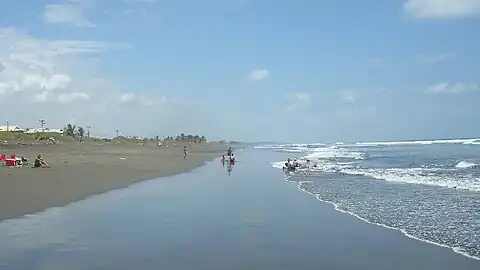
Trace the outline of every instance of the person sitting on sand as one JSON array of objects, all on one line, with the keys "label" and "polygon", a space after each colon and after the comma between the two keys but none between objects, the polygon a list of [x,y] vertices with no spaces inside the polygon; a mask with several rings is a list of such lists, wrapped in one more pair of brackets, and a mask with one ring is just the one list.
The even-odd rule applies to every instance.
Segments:
[{"label": "person sitting on sand", "polygon": [[20,164],[23,165],[28,165],[28,159],[23,156],[21,158]]},{"label": "person sitting on sand", "polygon": [[34,168],[40,168],[38,167],[47,168],[51,166],[49,165],[42,159],[41,155],[38,155],[35,160],[34,164]]}]

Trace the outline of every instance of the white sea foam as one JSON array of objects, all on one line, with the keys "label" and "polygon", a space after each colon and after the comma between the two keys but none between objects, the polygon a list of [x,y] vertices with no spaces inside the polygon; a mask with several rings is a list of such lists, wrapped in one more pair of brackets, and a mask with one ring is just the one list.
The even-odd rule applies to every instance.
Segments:
[{"label": "white sea foam", "polygon": [[[455,177],[442,174],[442,172],[448,171],[448,169],[434,168],[362,168],[352,163],[346,163],[338,164],[326,161],[317,162],[317,166],[313,168],[309,168],[310,171],[316,171],[349,174],[347,175],[365,176],[380,180],[396,183],[428,185],[449,188],[454,188],[480,192],[480,179],[472,177],[468,175]],[[285,161],[272,163],[272,166],[276,168],[282,168]]]},{"label": "white sea foam", "polygon": [[441,144],[473,144],[476,142],[480,142],[480,138],[475,138],[471,139],[457,139],[435,140],[427,140],[405,141],[396,141],[374,142],[358,142],[354,144],[357,146],[386,146],[407,145],[420,145]]},{"label": "white sea foam", "polygon": [[[470,175],[457,175],[453,176],[451,173],[443,174],[449,170],[458,170],[472,168],[480,165],[466,161],[459,162],[455,167],[450,169],[440,168],[363,168],[351,162],[330,162],[334,159],[351,159],[352,161],[366,159],[366,154],[356,149],[346,148],[345,145],[338,144],[330,146],[321,146],[314,148],[309,148],[302,144],[292,144],[287,147],[297,147],[305,154],[304,159],[317,160],[317,166],[309,169],[316,171],[329,172],[365,176],[379,180],[383,180],[396,183],[417,184],[436,186],[448,188],[456,188],[479,192],[480,190],[480,180]],[[479,139],[457,139],[455,140],[441,140],[421,141],[399,142],[381,142],[359,143],[357,144],[374,146],[375,145],[389,145],[420,144],[425,145],[437,143],[454,143],[458,144],[473,143]],[[274,168],[282,168],[286,160],[281,162],[271,163]],[[285,147],[286,145],[277,147]]]},{"label": "white sea foam", "polygon": [[[305,158],[311,159],[317,161],[317,166],[306,171],[313,171],[360,176],[363,176],[392,183],[405,184],[412,184],[427,185],[448,188],[462,189],[476,192],[480,192],[480,179],[467,170],[480,165],[466,160],[458,162],[456,165],[449,168],[432,168],[421,166],[414,168],[367,168],[360,166],[359,159],[365,159],[369,156],[362,152],[362,147],[381,146],[396,146],[421,145],[446,144],[480,145],[480,139],[456,139],[454,140],[405,141],[391,142],[370,142],[350,144],[344,143],[336,143],[329,146],[322,146],[315,148],[309,148],[305,149]],[[370,221],[354,213],[340,209],[338,205],[329,201],[325,201],[334,205],[336,210],[352,215],[366,222],[387,228],[400,231],[408,237],[425,242],[436,245],[449,248],[455,252],[474,259],[480,260],[479,258],[468,255],[464,250],[459,247],[453,247],[418,238],[408,233],[404,229],[391,227]],[[272,166],[276,168],[282,168],[285,161],[273,162]],[[301,183],[299,183],[300,190],[311,193],[301,188]],[[313,194],[320,200],[323,201],[318,195]],[[337,158],[344,159],[348,159],[339,161]],[[303,173],[302,170],[298,173]]]},{"label": "white sea foam", "polygon": [[365,154],[361,152],[353,151],[349,151],[347,150],[333,146],[331,147],[327,147],[317,148],[313,149],[312,153],[306,156],[306,158],[311,159],[321,159],[342,158],[361,159],[365,159]]},{"label": "white sea foam", "polygon": [[317,167],[309,169],[312,171],[335,172],[351,175],[364,176],[370,177],[378,180],[382,180],[395,183],[414,184],[428,185],[449,188],[454,188],[480,192],[480,179],[472,177],[468,175],[455,177],[442,174],[442,172],[448,171],[448,169],[434,168],[363,168],[350,164],[336,164],[329,162],[325,162],[321,163],[317,163]]},{"label": "white sea foam", "polygon": [[428,140],[399,141],[377,141],[348,143],[346,142],[336,142],[331,144],[319,143],[314,143],[306,144],[308,143],[298,144],[270,144],[260,145],[253,147],[256,149],[272,149],[295,148],[305,148],[306,150],[317,147],[333,146],[350,147],[362,147],[389,146],[412,145],[420,145],[443,144],[455,144],[476,145],[480,145],[480,138],[467,138],[463,139],[450,139]]},{"label": "white sea foam", "polygon": [[402,168],[391,168],[387,169],[345,169],[340,172],[353,175],[364,175],[375,179],[388,181],[389,182],[403,183],[414,184],[429,185],[450,188],[455,188],[480,192],[480,182],[478,179],[467,176],[458,177],[446,176],[438,173],[438,170],[443,170],[441,169],[409,168],[407,169]]},{"label": "white sea foam", "polygon": [[[297,182],[297,188],[302,191],[308,194],[315,196],[319,201],[327,203],[333,205],[335,210],[355,217],[367,223],[389,229],[398,231],[410,238],[413,239],[438,246],[451,249],[456,253],[460,254],[471,259],[480,260],[479,257],[472,256],[465,252],[462,248],[458,247],[454,247],[435,242],[417,237],[413,235],[408,233],[406,230],[385,225],[385,224],[369,221],[369,220],[353,212],[345,210],[340,208],[339,205],[331,201],[324,200],[318,195],[308,191],[302,187],[303,182]],[[285,180],[290,182],[294,181],[289,181],[289,177],[286,177]]]},{"label": "white sea foam", "polygon": [[271,163],[272,167],[280,169],[282,169],[284,165],[286,162],[287,161],[279,161],[277,162],[273,162]]},{"label": "white sea foam", "polygon": [[478,166],[478,164],[466,161],[462,161],[458,163],[455,167],[461,169],[472,168]]},{"label": "white sea foam", "polygon": [[473,140],[466,141],[462,144],[469,145],[480,145],[480,140],[478,139]]},{"label": "white sea foam", "polygon": [[310,144],[267,144],[254,146],[255,149],[285,149],[283,148],[308,149],[323,146],[327,145],[323,143],[312,143]]}]

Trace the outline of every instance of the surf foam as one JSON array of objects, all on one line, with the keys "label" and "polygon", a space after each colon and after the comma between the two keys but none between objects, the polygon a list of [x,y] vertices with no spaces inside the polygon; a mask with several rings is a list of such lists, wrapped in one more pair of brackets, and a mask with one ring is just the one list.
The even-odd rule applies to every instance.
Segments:
[{"label": "surf foam", "polygon": [[[399,183],[429,185],[447,188],[455,188],[479,192],[480,190],[480,179],[467,175],[452,175],[452,173],[447,173],[449,169],[433,168],[363,168],[351,162],[331,162],[338,159],[357,160],[367,159],[367,155],[355,149],[347,148],[343,145],[338,144],[330,146],[318,146],[315,148],[309,148],[304,144],[291,144],[287,145],[268,146],[272,149],[278,149],[282,147],[295,147],[302,148],[301,152],[306,154],[303,158],[317,161],[317,166],[309,170],[317,171],[343,173],[350,175],[355,175],[364,176],[379,180]],[[379,142],[361,143],[364,145],[382,145],[422,144],[426,145],[436,143],[455,143],[460,144],[476,142],[479,139],[456,139],[454,140],[441,140],[421,141],[399,142]],[[472,168],[479,165],[466,161],[461,161],[454,167],[452,166],[451,170],[456,170]],[[281,169],[286,161],[282,161],[271,165]],[[311,147],[316,144],[310,144],[309,147]]]},{"label": "surf foam", "polygon": [[[329,162],[318,162],[316,167],[308,169],[313,172],[317,171],[333,173],[341,173],[354,176],[362,176],[369,177],[374,179],[403,184],[429,185],[447,188],[454,188],[473,191],[480,192],[480,179],[469,177],[471,176],[458,176],[454,177],[450,176],[442,175],[442,172],[446,171],[445,169],[435,168],[389,168],[385,169],[373,168],[361,168],[357,165],[350,163],[336,164]],[[285,162],[281,163],[271,165],[276,168],[282,168]]]},{"label": "surf foam", "polygon": [[325,200],[320,197],[320,195],[313,193],[302,187],[303,183],[308,181],[294,181],[290,180],[292,175],[285,177],[285,180],[289,182],[297,183],[297,187],[299,190],[311,195],[315,196],[316,199],[322,202],[327,203],[332,205],[336,211],[346,214],[348,214],[354,217],[367,223],[388,229],[398,231],[407,237],[423,242],[441,247],[450,249],[456,253],[475,260],[480,260],[480,258],[473,256],[469,254],[463,249],[459,247],[455,247],[439,243],[425,239],[420,238],[408,233],[405,229],[389,226],[384,224],[371,221],[353,212],[343,209],[336,203],[332,201]]},{"label": "surf foam", "polygon": [[420,145],[441,144],[473,144],[477,141],[480,142],[480,138],[475,138],[471,139],[454,139],[432,140],[427,140],[405,141],[396,141],[374,142],[356,142],[355,145],[358,146],[387,146],[408,145]]},{"label": "surf foam", "polygon": [[472,168],[478,166],[477,164],[470,162],[466,161],[462,161],[458,163],[455,167],[461,169]]}]

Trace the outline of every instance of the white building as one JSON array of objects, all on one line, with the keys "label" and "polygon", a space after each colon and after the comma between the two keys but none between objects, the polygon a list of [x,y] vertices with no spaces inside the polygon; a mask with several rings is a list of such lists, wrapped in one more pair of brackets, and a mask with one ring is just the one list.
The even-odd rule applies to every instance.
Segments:
[{"label": "white building", "polygon": [[0,126],[0,132],[24,132],[25,130],[15,125],[11,125],[7,126]]},{"label": "white building", "polygon": [[40,128],[32,128],[34,129],[29,129],[24,132],[24,133],[28,134],[32,134],[44,132],[52,133],[63,134],[63,129],[56,129],[44,128],[43,130]]}]

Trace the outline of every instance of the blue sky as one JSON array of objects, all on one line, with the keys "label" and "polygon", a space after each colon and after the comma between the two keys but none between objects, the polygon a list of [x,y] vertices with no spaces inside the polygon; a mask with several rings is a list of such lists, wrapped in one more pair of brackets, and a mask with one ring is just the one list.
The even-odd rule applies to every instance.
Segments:
[{"label": "blue sky", "polygon": [[0,14],[0,106],[13,109],[22,106],[23,113],[8,115],[9,123],[32,127],[38,126],[38,118],[44,118],[51,127],[60,127],[67,123],[92,126],[92,132],[105,136],[114,135],[117,128],[125,135],[162,136],[183,132],[204,134],[213,139],[303,141],[354,141],[468,137],[478,137],[480,112],[476,107],[480,100],[480,55],[476,52],[480,46],[479,26],[480,0],[446,0],[368,1],[207,0],[203,1],[133,0],[20,1],[2,0]]}]

